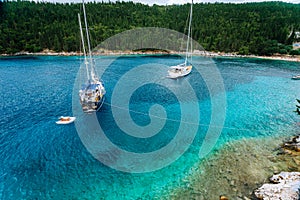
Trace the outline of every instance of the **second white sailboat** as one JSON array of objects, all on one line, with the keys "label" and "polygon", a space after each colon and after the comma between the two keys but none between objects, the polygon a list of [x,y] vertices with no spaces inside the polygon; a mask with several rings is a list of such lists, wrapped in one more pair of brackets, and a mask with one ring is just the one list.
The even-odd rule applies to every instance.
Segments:
[{"label": "second white sailboat", "polygon": [[186,50],[185,61],[184,63],[175,66],[171,66],[168,71],[168,77],[174,79],[182,77],[188,75],[192,70],[192,65],[188,63],[188,59],[190,55],[191,57],[192,47],[192,41],[190,35],[191,37],[191,26],[192,20],[193,4],[193,0],[192,1],[190,9],[189,21],[188,30],[188,34]]}]

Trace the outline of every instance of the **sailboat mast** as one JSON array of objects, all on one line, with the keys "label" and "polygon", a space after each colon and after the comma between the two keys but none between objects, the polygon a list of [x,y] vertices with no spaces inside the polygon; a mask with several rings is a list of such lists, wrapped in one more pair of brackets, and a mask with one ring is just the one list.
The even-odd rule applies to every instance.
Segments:
[{"label": "sailboat mast", "polygon": [[[190,42],[191,38],[190,40],[191,34],[191,26],[192,20],[193,4],[193,0],[192,1],[190,9],[190,15],[189,22],[188,33],[187,46],[186,51],[185,66],[187,63],[188,55]],[[191,43],[191,47],[192,49],[192,45]]]},{"label": "sailboat mast", "polygon": [[78,12],[78,18],[80,30],[81,37],[83,49],[84,59],[84,61],[86,68],[88,81],[89,79],[89,74],[88,65],[86,53],[84,38],[82,28],[80,15]]},{"label": "sailboat mast", "polygon": [[91,77],[94,81],[94,77],[95,75],[94,76],[93,62],[91,52],[90,39],[89,34],[87,21],[86,16],[85,5],[84,0],[82,0],[83,8],[84,18],[86,33],[88,49],[88,53],[91,67],[91,73],[92,77]]}]

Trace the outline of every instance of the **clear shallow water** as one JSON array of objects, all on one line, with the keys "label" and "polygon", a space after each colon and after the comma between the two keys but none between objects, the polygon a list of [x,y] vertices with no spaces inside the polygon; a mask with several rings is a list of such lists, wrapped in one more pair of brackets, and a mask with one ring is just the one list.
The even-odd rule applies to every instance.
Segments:
[{"label": "clear shallow water", "polygon": [[[192,86],[199,102],[190,102],[188,93],[183,101],[185,105],[200,103],[200,126],[194,124],[190,125],[200,127],[191,145],[183,155],[169,166],[153,172],[133,174],[118,171],[110,168],[100,162],[92,156],[82,143],[74,125],[59,126],[54,123],[60,115],[72,115],[72,93],[80,62],[77,57],[26,57],[19,59],[0,59],[0,90],[1,94],[0,115],[0,156],[1,160],[0,179],[0,195],[2,199],[73,199],[135,199],[140,198],[144,199],[159,198],[173,188],[187,184],[185,180],[193,166],[199,162],[198,153],[210,120],[211,108],[211,101],[208,89],[203,79],[194,71],[186,79]],[[225,59],[221,58],[213,60],[223,78],[227,101],[226,117],[223,130],[217,142],[216,149],[228,141],[242,138],[259,137],[271,137],[280,134],[292,134],[298,119],[293,111],[300,92],[299,82],[290,80],[292,75],[300,73],[299,63],[250,59]],[[132,119],[139,125],[146,125],[151,122],[149,116],[142,114],[148,112],[150,106],[159,102],[166,110],[168,120],[160,133],[148,139],[137,139],[124,133],[116,124],[109,104],[104,105],[101,112],[96,115],[108,138],[123,149],[140,153],[152,152],[161,148],[170,142],[176,136],[176,131],[180,125],[181,113],[179,109],[178,99],[167,89],[155,84],[149,84],[142,87],[133,93],[131,98],[130,109],[142,113],[130,112]],[[149,63],[155,63],[170,65],[178,63],[178,57],[125,57],[116,59],[102,76],[107,90],[106,102],[110,104],[116,84],[125,72],[138,66]],[[180,90],[181,81],[163,80],[165,70],[157,71],[159,77],[156,82],[166,81],[169,89]],[[210,60],[199,57],[193,60],[209,66]],[[213,98],[219,98],[217,93]],[[186,134],[190,134],[188,128]]]}]

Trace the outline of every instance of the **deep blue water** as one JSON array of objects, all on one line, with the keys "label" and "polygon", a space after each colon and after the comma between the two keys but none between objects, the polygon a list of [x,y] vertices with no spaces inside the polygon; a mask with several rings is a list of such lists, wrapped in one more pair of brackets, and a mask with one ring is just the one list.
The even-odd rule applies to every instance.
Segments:
[{"label": "deep blue water", "polygon": [[[180,80],[165,79],[167,66],[178,63],[178,57],[161,56],[102,57],[97,60],[110,65],[105,71],[100,71],[106,67],[100,65],[97,69],[102,76],[107,91],[105,104],[97,115],[84,115],[73,106],[77,101],[77,81],[81,80],[80,69],[80,59],[76,57],[41,57],[0,58],[0,158],[1,162],[0,175],[0,199],[151,199],[165,195],[172,189],[187,184],[185,180],[191,168],[199,162],[199,152],[205,143],[212,144],[215,150],[227,141],[257,137],[269,137],[293,134],[299,118],[292,110],[295,110],[296,98],[300,98],[300,82],[291,80],[291,76],[300,73],[299,63],[253,59],[218,58],[214,60],[200,57],[194,58],[193,64],[206,70],[207,77],[195,67],[190,75]],[[73,115],[77,117],[76,124],[63,126],[54,124],[60,115]],[[111,144],[96,140],[100,134],[89,122],[96,119]],[[140,156],[136,161],[132,159],[136,157],[122,157],[123,152],[133,152]],[[98,155],[91,154],[90,147],[100,148]],[[217,81],[214,66],[220,74],[222,85]],[[164,146],[175,143],[169,147],[169,151],[160,152]],[[212,134],[207,134],[208,126],[212,124]],[[129,104],[122,99],[129,95]],[[119,149],[106,148],[108,144]],[[222,97],[226,98],[226,104],[222,104]],[[148,116],[148,114],[150,107],[154,108]],[[138,87],[131,93],[130,88]],[[223,113],[225,121],[223,126],[222,121]],[[133,128],[132,121],[138,126]],[[158,104],[162,107],[151,107]],[[225,106],[224,110],[217,106]],[[129,74],[123,80],[124,74]],[[218,136],[219,128],[222,132]]]}]

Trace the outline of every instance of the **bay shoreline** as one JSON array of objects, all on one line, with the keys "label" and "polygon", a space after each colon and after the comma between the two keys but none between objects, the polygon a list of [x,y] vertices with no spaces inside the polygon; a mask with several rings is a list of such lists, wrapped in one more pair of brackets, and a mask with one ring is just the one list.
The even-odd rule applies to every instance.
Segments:
[{"label": "bay shoreline", "polygon": [[[193,56],[201,56],[215,58],[220,58],[224,57],[231,58],[252,58],[257,59],[276,60],[294,62],[300,62],[300,55],[296,56],[286,55],[281,55],[277,54],[270,56],[247,55],[239,55],[235,53],[214,52],[202,51],[194,51]],[[94,54],[92,55],[103,56],[121,56],[144,55],[182,55],[186,54],[184,52],[168,51],[151,50],[147,51],[148,50],[142,51],[119,51],[101,50],[101,51]],[[13,54],[1,54],[0,56],[3,57],[27,56],[82,56],[82,53],[78,52],[56,52],[49,50],[43,50],[45,51],[35,53],[27,52],[21,52]]]}]

